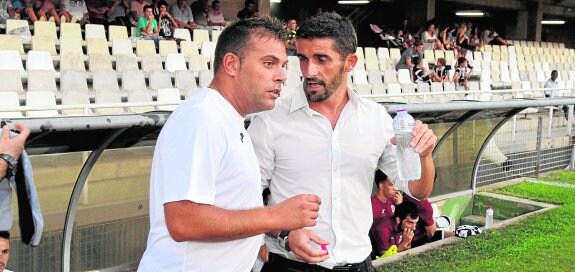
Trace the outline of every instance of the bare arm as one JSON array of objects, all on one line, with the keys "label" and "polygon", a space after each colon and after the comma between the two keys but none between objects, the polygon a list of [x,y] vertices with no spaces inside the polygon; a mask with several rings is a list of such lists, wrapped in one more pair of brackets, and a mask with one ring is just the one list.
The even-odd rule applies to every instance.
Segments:
[{"label": "bare arm", "polygon": [[416,181],[408,182],[409,189],[412,196],[418,199],[423,199],[428,198],[433,188],[435,176],[435,169],[432,156],[432,152],[436,144],[437,138],[427,124],[423,124],[421,121],[417,120],[413,130],[414,135],[411,144],[414,147],[415,151],[419,153],[421,165],[421,178]]},{"label": "bare arm", "polygon": [[172,202],[164,204],[165,217],[168,230],[173,239],[178,242],[191,240],[202,241],[224,241],[249,237],[270,231],[283,229],[289,230],[312,226],[316,225],[320,201],[317,195],[299,195],[273,206],[247,210],[228,210],[210,205],[196,203],[188,200]]},{"label": "bare arm", "polygon": [[[8,154],[17,159],[19,158],[23,151],[26,140],[30,133],[30,130],[26,126],[19,124],[15,124],[16,128],[20,131],[20,134],[10,139],[10,131],[7,125],[2,128],[2,133],[0,141],[0,153],[4,153]],[[2,159],[0,159],[0,182],[6,175],[7,170],[8,166],[8,163]]]}]

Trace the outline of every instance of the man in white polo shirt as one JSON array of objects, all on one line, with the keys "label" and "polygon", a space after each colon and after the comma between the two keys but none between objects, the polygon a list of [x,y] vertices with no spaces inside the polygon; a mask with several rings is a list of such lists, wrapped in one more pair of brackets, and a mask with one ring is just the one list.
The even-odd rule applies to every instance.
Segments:
[{"label": "man in white polo shirt", "polygon": [[263,207],[259,168],[250,137],[244,127],[244,119],[247,114],[272,109],[286,78],[283,68],[287,61],[283,42],[285,38],[281,22],[270,17],[236,21],[223,31],[216,46],[214,66],[214,78],[209,87],[202,90],[181,104],[172,114],[163,128],[157,141],[152,166],[150,196],[150,231],[146,250],[137,271],[226,271],[248,272],[252,269],[263,241],[262,233],[282,229],[296,229],[315,225],[320,201],[317,195],[302,194],[272,206]]},{"label": "man in white polo shirt", "polygon": [[[372,248],[368,234],[373,220],[370,200],[375,170],[379,169],[388,174],[392,180],[397,180],[397,168],[393,140],[392,119],[383,106],[369,100],[360,98],[348,88],[347,77],[357,62],[356,50],[357,40],[353,25],[349,20],[334,13],[324,13],[306,20],[300,27],[296,35],[296,49],[304,79],[303,90],[296,92],[290,97],[278,99],[275,109],[255,115],[248,129],[259,160],[263,182],[269,183],[271,195],[270,205],[301,193],[312,193],[320,196],[322,204],[316,226],[289,231],[273,232],[266,236],[266,244],[271,254],[262,271],[282,272],[313,271],[349,271],[368,272],[375,271],[371,264],[370,255]],[[396,182],[395,187],[417,198],[426,198],[432,190],[435,172],[431,154],[437,138],[427,126],[417,121],[414,128],[412,144],[421,157],[422,175],[420,180],[402,183]]]}]

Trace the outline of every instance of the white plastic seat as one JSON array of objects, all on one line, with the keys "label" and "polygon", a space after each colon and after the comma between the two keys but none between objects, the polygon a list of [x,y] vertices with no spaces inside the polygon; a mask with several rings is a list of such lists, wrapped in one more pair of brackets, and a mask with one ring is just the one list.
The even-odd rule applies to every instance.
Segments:
[{"label": "white plastic seat", "polygon": [[146,40],[140,39],[136,41],[136,52],[137,56],[149,55],[153,55],[157,54],[155,45],[153,40]]},{"label": "white plastic seat", "polygon": [[214,42],[203,42],[201,45],[201,55],[203,55],[209,58],[210,57],[213,55],[214,55],[215,51],[216,43]]},{"label": "white plastic seat", "polygon": [[118,54],[120,55],[116,55],[116,71],[121,73],[122,72],[128,71],[139,70],[137,58],[135,55],[131,54]]},{"label": "white plastic seat", "polygon": [[201,70],[199,73],[199,87],[206,87],[210,84],[213,79],[213,71],[211,70]]},{"label": "white plastic seat", "polygon": [[194,72],[197,73],[202,70],[208,70],[208,61],[205,56],[199,55],[190,55],[189,58],[189,70]]},{"label": "white plastic seat", "polygon": [[196,43],[210,42],[209,34],[208,30],[202,29],[194,29],[193,32],[193,41],[198,42]]},{"label": "white plastic seat", "polygon": [[58,38],[57,35],[56,26],[54,22],[48,21],[38,21],[34,22],[34,36],[42,36],[49,37],[55,40],[59,39]]},{"label": "white plastic seat", "polygon": [[34,91],[44,91],[57,92],[58,90],[56,84],[56,79],[53,71],[47,70],[32,70],[28,72],[27,92]]},{"label": "white plastic seat", "polygon": [[149,80],[149,85],[150,89],[155,90],[167,88],[173,88],[172,83],[171,76],[169,72],[165,71],[153,71],[150,73]]},{"label": "white plastic seat", "polygon": [[[121,95],[117,92],[105,90],[95,90],[95,104],[101,104],[99,105],[108,104],[117,104],[121,103]],[[96,108],[95,110],[96,114],[105,115],[110,115],[121,114],[126,113],[123,107],[103,107],[101,108]]]},{"label": "white plastic seat", "polygon": [[211,41],[213,42],[217,42],[222,31],[220,30],[212,30],[211,35]]},{"label": "white plastic seat", "polygon": [[127,55],[133,55],[134,53],[132,47],[132,43],[130,39],[117,39],[119,38],[112,40],[112,51],[115,56],[122,54]]},{"label": "white plastic seat", "polygon": [[15,70],[0,70],[0,82],[2,82],[2,84],[0,84],[0,92],[15,92],[19,94],[24,94],[24,90],[22,84],[21,76],[19,71]]},{"label": "white plastic seat", "polygon": [[194,94],[198,90],[196,81],[194,73],[190,71],[184,70],[180,70],[175,72],[175,87],[179,89],[180,91],[184,93],[186,98]]},{"label": "white plastic seat", "polygon": [[122,73],[122,89],[126,91],[145,91],[147,90],[144,73],[141,71],[137,70],[135,71],[126,71]]},{"label": "white plastic seat", "polygon": [[389,70],[385,70],[384,73],[383,79],[385,84],[394,83],[398,83],[397,74],[396,70],[388,69]]},{"label": "white plastic seat", "polygon": [[104,25],[96,24],[87,24],[84,26],[85,30],[85,36],[86,40],[93,38],[106,40],[106,34],[105,30]]},{"label": "white plastic seat", "polygon": [[413,83],[413,82],[410,75],[409,69],[399,69],[398,72],[398,82],[402,84]]},{"label": "white plastic seat", "polygon": [[[128,98],[127,96],[128,103],[149,103],[153,102],[152,96],[149,92],[145,91],[129,91],[128,94]],[[129,106],[128,109],[131,112],[137,113],[141,113],[155,111],[155,107],[151,105],[149,106]]]},{"label": "white plastic seat", "polygon": [[372,94],[377,94],[382,95],[380,94],[385,94],[385,86],[383,82],[382,76],[380,71],[368,71],[368,82],[371,84],[372,88]]},{"label": "white plastic seat", "polygon": [[[5,109],[14,107],[15,108],[20,106],[19,101],[19,94],[16,92],[8,92],[0,91],[0,109]],[[23,118],[22,112],[18,111],[0,111],[0,118]]]},{"label": "white plastic seat", "polygon": [[54,73],[56,73],[56,71],[53,64],[52,57],[49,52],[42,51],[38,51],[30,50],[27,55],[26,68],[27,71],[36,70],[49,70],[53,72]]},{"label": "white plastic seat", "polygon": [[[26,93],[26,106],[31,107],[51,107],[56,106],[56,102],[55,93],[52,91],[32,91],[28,90]],[[47,110],[30,110],[26,111],[26,116],[30,118],[43,117],[56,117],[60,116],[57,110],[51,110],[45,109]]]},{"label": "white plastic seat", "polygon": [[180,53],[187,57],[191,56],[192,55],[199,55],[199,48],[198,44],[192,41],[181,41],[180,44]]},{"label": "white plastic seat", "polygon": [[84,60],[84,56],[83,54],[71,53],[61,53],[60,67],[60,71],[71,70],[82,71],[86,71],[85,63]]},{"label": "white plastic seat", "polygon": [[82,33],[81,29],[80,24],[76,23],[61,23],[60,26],[60,39],[65,38],[71,37],[75,38],[82,39]]},{"label": "white plastic seat", "polygon": [[[85,105],[90,104],[90,100],[88,92],[67,91],[62,91],[62,105]],[[85,112],[83,108],[76,108],[72,109],[63,109],[61,114],[68,116],[83,116],[92,114],[92,109],[89,109]]]},{"label": "white plastic seat", "polygon": [[106,39],[104,38],[88,38],[87,41],[87,53],[88,55],[97,54],[105,54],[110,55],[110,53],[108,43]]},{"label": "white plastic seat", "polygon": [[82,39],[78,37],[74,37],[73,36],[69,37],[62,37],[60,40],[60,54],[67,53],[71,53],[81,55],[83,55],[82,43]]},{"label": "white plastic seat", "polygon": [[17,51],[20,55],[24,55],[25,54],[22,40],[19,36],[15,35],[8,35],[0,34],[0,50],[13,50]]},{"label": "white plastic seat", "polygon": [[142,71],[149,73],[149,72],[156,71],[163,71],[162,58],[160,55],[156,54],[152,55],[143,55],[141,59],[141,63]]},{"label": "white plastic seat", "polygon": [[93,54],[89,55],[89,70],[90,72],[99,71],[113,71],[111,56],[108,54]]},{"label": "white plastic seat", "polygon": [[121,91],[120,90],[117,77],[116,72],[112,71],[97,71],[93,72],[93,91],[104,90],[117,92]]},{"label": "white plastic seat", "polygon": [[187,70],[186,63],[184,55],[177,53],[171,53],[167,55],[165,65],[165,70],[170,72],[174,72],[178,70]]},{"label": "white plastic seat", "polygon": [[383,47],[379,47],[377,50],[377,56],[379,60],[386,59],[390,59],[390,52],[388,48]]},{"label": "white plastic seat", "polygon": [[108,29],[108,41],[112,41],[112,42],[117,39],[129,39],[127,30],[126,26],[122,26],[110,25]]},{"label": "white plastic seat", "polygon": [[85,92],[85,93],[89,92],[87,81],[86,74],[85,72],[77,71],[63,71],[61,75],[60,82],[60,90],[63,92]]},{"label": "white plastic seat", "polygon": [[56,50],[56,40],[50,37],[42,36],[33,36],[32,39],[32,50],[37,51],[45,51],[50,53],[50,55],[54,56],[58,55],[58,54]]},{"label": "white plastic seat", "polygon": [[24,28],[28,30],[29,31],[30,29],[28,20],[9,19],[7,20],[6,21],[6,32],[4,33],[11,34],[12,31],[18,28]]},{"label": "white plastic seat", "polygon": [[184,28],[178,28],[174,29],[174,38],[178,39],[182,39],[186,41],[192,41],[192,39],[189,30]]},{"label": "white plastic seat", "polygon": [[24,69],[23,65],[19,52],[14,50],[0,50],[0,70],[16,70],[20,72],[21,73],[25,73],[26,71]]},{"label": "white plastic seat", "polygon": [[159,45],[159,54],[163,57],[167,56],[168,53],[178,53],[177,45],[175,40],[160,40]]},{"label": "white plastic seat", "polygon": [[170,105],[156,106],[157,110],[164,111],[173,111],[181,101],[180,93],[178,89],[172,88],[169,88],[165,89],[160,89],[158,90],[157,99],[158,102],[167,103],[172,103],[176,105]]}]

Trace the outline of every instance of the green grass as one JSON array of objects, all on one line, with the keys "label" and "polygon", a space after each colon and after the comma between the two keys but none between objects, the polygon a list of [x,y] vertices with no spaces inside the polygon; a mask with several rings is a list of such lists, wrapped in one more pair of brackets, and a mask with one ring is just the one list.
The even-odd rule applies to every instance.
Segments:
[{"label": "green grass", "polygon": [[459,243],[428,251],[422,254],[408,257],[398,262],[382,266],[378,271],[503,271],[507,272],[516,271],[575,271],[575,189],[568,189],[540,184],[523,183],[497,190],[496,193],[511,195],[530,199],[538,201],[559,204],[563,206],[540,215],[530,217],[505,229],[494,230],[464,240]]},{"label": "green grass", "polygon": [[546,176],[540,179],[543,181],[553,182],[571,184],[575,185],[575,171],[566,171],[558,170],[560,171],[555,171],[551,172]]}]

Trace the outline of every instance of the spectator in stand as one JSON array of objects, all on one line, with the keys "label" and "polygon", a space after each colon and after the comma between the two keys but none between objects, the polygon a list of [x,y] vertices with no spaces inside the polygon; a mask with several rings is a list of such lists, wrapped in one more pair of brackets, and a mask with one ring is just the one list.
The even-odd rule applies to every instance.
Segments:
[{"label": "spectator in stand", "polygon": [[209,8],[208,4],[209,0],[197,0],[191,4],[191,8],[194,20],[194,21],[198,26],[202,26],[203,27],[207,26],[207,13]]},{"label": "spectator in stand", "polygon": [[289,56],[296,56],[297,51],[296,50],[295,44],[295,40],[297,32],[297,23],[296,19],[290,19],[287,21],[286,32],[287,30],[286,50],[286,54]]},{"label": "spectator in stand", "polygon": [[156,4],[158,4],[159,10],[158,20],[159,22],[159,35],[164,38],[169,39],[173,39],[173,35],[174,31],[175,28],[179,28],[177,22],[173,19],[172,15],[168,12],[168,4],[165,0],[161,0]]},{"label": "spectator in stand", "polygon": [[130,17],[128,13],[130,6],[129,0],[113,0],[108,11],[108,21],[109,25],[117,25],[126,26],[129,33],[131,30],[131,26]]},{"label": "spectator in stand", "polygon": [[469,38],[466,33],[467,33],[467,25],[463,23],[458,27],[458,28],[456,36],[456,43],[455,43],[458,49],[470,49],[470,44]]},{"label": "spectator in stand", "polygon": [[457,51],[457,58],[463,57],[467,60],[466,73],[466,78],[469,78],[473,72],[474,70],[473,58],[473,54],[471,50],[468,50],[463,48]]},{"label": "spectator in stand", "polygon": [[419,57],[421,60],[423,57],[423,42],[420,40],[416,40],[411,47],[410,47],[403,52],[399,61],[396,66],[396,70],[403,69],[408,69],[412,72],[414,65],[412,61],[413,57]]},{"label": "spectator in stand", "polygon": [[433,209],[431,203],[426,199],[417,200],[407,195],[403,195],[403,199],[416,205],[419,212],[419,219],[416,225],[414,232],[414,236],[411,243],[412,248],[428,243],[444,239],[450,237],[454,236],[453,232],[449,231],[441,230],[437,230],[436,227],[435,221],[433,217]]},{"label": "spectator in stand", "polygon": [[65,19],[64,22],[69,22],[74,23],[78,22],[83,25],[89,22],[89,13],[84,0],[73,1],[67,0],[60,0],[60,10],[59,15]]},{"label": "spectator in stand", "polygon": [[396,190],[392,181],[387,176],[387,175],[378,169],[375,174],[375,181],[377,188],[377,192],[371,199],[373,218],[373,223],[369,233],[372,243],[376,249],[376,255],[380,255],[380,249],[383,241],[375,239],[380,236],[378,233],[382,233],[383,230],[376,228],[384,226],[381,221],[384,220],[391,222],[395,211],[395,207],[403,202],[403,196],[401,192]]},{"label": "spectator in stand", "polygon": [[[557,70],[553,70],[551,73],[551,77],[545,82],[544,87],[545,89],[552,88],[559,88],[559,85],[557,81],[558,76],[558,72]],[[554,92],[554,91],[545,90],[544,93],[546,98],[555,97]]]},{"label": "spectator in stand", "polygon": [[455,69],[455,73],[453,78],[453,82],[458,86],[463,86],[465,90],[469,90],[468,85],[467,79],[468,77],[467,68],[468,64],[467,63],[467,59],[464,57],[459,57],[457,61],[457,68]]},{"label": "spectator in stand", "polygon": [[214,30],[222,30],[226,25],[225,19],[221,10],[220,11],[221,5],[221,4],[219,0],[214,0],[212,3],[212,8],[208,11],[207,18],[207,25],[213,29]]},{"label": "spectator in stand", "polygon": [[26,19],[26,13],[25,8],[24,1],[18,0],[1,0],[0,3],[0,22],[1,24],[5,24],[7,19]]},{"label": "spectator in stand", "polygon": [[190,6],[186,5],[186,0],[177,0],[177,4],[171,6],[170,11],[173,17],[180,28],[185,28],[191,31],[198,28],[197,24],[194,21],[193,15]]},{"label": "spectator in stand", "polygon": [[439,79],[437,80],[433,80],[436,82],[449,82],[448,74],[448,70],[446,66],[446,60],[443,58],[438,58],[434,69],[435,74],[437,75]]},{"label": "spectator in stand", "polygon": [[107,30],[108,24],[108,12],[110,9],[106,0],[86,0],[86,3],[89,14],[90,23],[93,24],[99,24],[104,25]]},{"label": "spectator in stand", "polygon": [[428,75],[427,72],[427,67],[424,67],[422,59],[418,57],[414,57],[412,61],[414,65],[412,78],[413,77],[415,83],[431,83],[432,79],[434,81],[441,81],[441,78],[433,71],[431,71]]},{"label": "spectator in stand", "polygon": [[483,38],[485,44],[494,45],[503,45],[507,46],[512,45],[509,43],[504,39],[495,31],[493,26],[490,26],[488,29],[484,30],[483,35],[482,34]]},{"label": "spectator in stand", "polygon": [[157,48],[159,45],[159,40],[160,40],[158,23],[153,14],[153,9],[151,5],[147,5],[143,8],[145,16],[139,18],[135,36],[144,39],[149,39],[153,40]]},{"label": "spectator in stand", "polygon": [[408,19],[404,19],[402,22],[401,26],[399,27],[399,31],[400,30],[405,34],[411,34],[411,31],[410,31],[408,23]]},{"label": "spectator in stand", "polygon": [[237,13],[237,18],[240,19],[245,19],[254,17],[258,17],[258,12],[255,1],[251,0],[246,0],[245,3],[245,7]]},{"label": "spectator in stand", "polygon": [[453,49],[453,45],[450,38],[449,39],[448,32],[450,31],[450,27],[449,26],[445,26],[444,28],[443,26],[439,32],[439,36],[438,38],[441,43],[442,43],[444,50],[451,50]]},{"label": "spectator in stand", "polygon": [[10,233],[7,231],[0,231],[0,272],[13,272],[5,268],[6,267],[9,259],[10,253]]},{"label": "spectator in stand", "polygon": [[376,243],[377,255],[383,255],[392,245],[396,245],[399,253],[411,248],[411,244],[419,217],[419,211],[417,207],[414,203],[408,201],[404,201],[395,207],[395,211],[391,219],[384,219],[374,222],[374,227],[377,231],[373,233]]},{"label": "spectator in stand", "polygon": [[426,30],[422,34],[422,41],[424,41],[424,48],[430,50],[444,50],[443,45],[437,37],[435,33],[435,26],[433,23],[429,23]]},{"label": "spectator in stand", "polygon": [[131,23],[134,27],[138,25],[139,18],[145,16],[144,10],[144,6],[148,4],[145,0],[132,0],[132,2],[130,2],[130,11],[129,9],[130,15],[130,19]]},{"label": "spectator in stand", "polygon": [[60,18],[53,3],[49,0],[31,0],[34,1],[30,5],[26,5],[26,12],[28,20],[33,23],[36,21],[45,21],[49,19],[55,21],[59,26],[60,22]]}]

